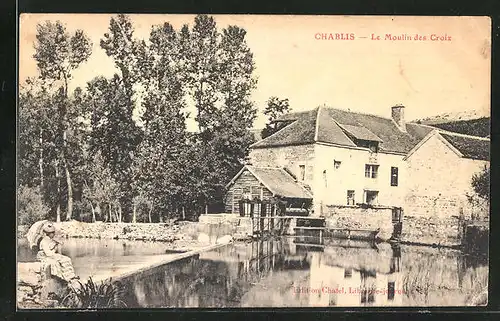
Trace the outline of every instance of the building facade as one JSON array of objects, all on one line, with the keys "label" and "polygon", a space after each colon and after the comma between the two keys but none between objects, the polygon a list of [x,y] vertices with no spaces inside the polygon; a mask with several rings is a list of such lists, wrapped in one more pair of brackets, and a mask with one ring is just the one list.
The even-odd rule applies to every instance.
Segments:
[{"label": "building facade", "polygon": [[468,198],[474,194],[471,183],[473,175],[480,173],[489,163],[489,153],[490,139],[471,136],[439,130],[435,130],[423,139],[405,158],[408,175],[412,178],[408,180],[405,200],[407,212],[414,216],[444,217],[452,215],[457,216],[462,213],[467,219],[480,213],[487,213],[484,208],[488,204],[472,201]]},{"label": "building facade", "polygon": [[394,106],[392,110],[393,119],[324,107],[319,107],[311,111],[286,115],[280,121],[288,123],[281,130],[253,145],[250,154],[250,164],[257,166],[274,166],[288,169],[295,176],[297,181],[312,192],[314,208],[313,213],[317,216],[324,215],[330,206],[350,206],[354,207],[364,204],[375,206],[394,206],[403,207],[405,198],[406,171],[404,157],[431,129],[417,124],[406,124],[404,120],[404,106]]},{"label": "building facade", "polygon": [[489,139],[444,131],[430,126],[406,122],[404,116],[404,106],[391,107],[391,118],[387,118],[326,107],[319,107],[310,111],[287,114],[276,121],[283,123],[280,130],[252,145],[249,156],[250,165],[257,168],[283,169],[295,183],[311,193],[313,207],[310,215],[326,217],[350,207],[356,208],[365,207],[385,208],[402,207],[405,214],[430,216],[455,215],[460,212],[472,212],[467,196],[471,194],[471,177],[489,163]]}]

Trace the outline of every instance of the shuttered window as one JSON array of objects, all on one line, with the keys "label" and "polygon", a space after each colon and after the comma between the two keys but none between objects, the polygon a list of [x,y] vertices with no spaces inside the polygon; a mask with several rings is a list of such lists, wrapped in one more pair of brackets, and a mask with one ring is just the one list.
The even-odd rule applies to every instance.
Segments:
[{"label": "shuttered window", "polygon": [[391,186],[398,186],[398,167],[391,167]]}]

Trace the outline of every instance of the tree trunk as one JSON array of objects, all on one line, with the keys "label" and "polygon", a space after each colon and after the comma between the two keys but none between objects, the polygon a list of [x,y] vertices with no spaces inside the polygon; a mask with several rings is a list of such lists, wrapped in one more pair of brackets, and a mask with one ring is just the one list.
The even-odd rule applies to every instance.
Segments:
[{"label": "tree trunk", "polygon": [[149,222],[150,223],[152,223],[152,219],[151,214],[153,209],[153,205],[151,204],[149,208],[148,216]]},{"label": "tree trunk", "polygon": [[109,218],[111,223],[113,222],[112,207],[111,203],[108,204]]},{"label": "tree trunk", "polygon": [[205,214],[208,214],[208,205],[205,205]]},{"label": "tree trunk", "polygon": [[183,205],[182,210],[182,219],[185,220],[185,208]]},{"label": "tree trunk", "polygon": [[133,205],[133,210],[132,223],[136,223],[136,207],[137,207],[135,203]]},{"label": "tree trunk", "polygon": [[66,176],[67,190],[67,208],[66,221],[68,221],[72,219],[73,207],[73,196],[72,181],[71,176],[66,158],[64,160],[64,167]]},{"label": "tree trunk", "polygon": [[93,202],[89,202],[91,207],[92,213],[92,222],[95,223],[96,221],[96,216],[94,207],[92,203]]},{"label": "tree trunk", "polygon": [[65,129],[63,132],[63,144],[62,159],[64,167],[66,177],[67,189],[67,210],[66,219],[67,221],[71,220],[73,211],[73,197],[72,180],[67,159],[67,155],[66,151],[67,145],[67,133]]},{"label": "tree trunk", "polygon": [[60,176],[59,167],[57,163],[55,166],[55,173],[57,180],[56,203],[56,222],[61,222],[61,209],[60,202],[61,184],[61,180]]},{"label": "tree trunk", "polygon": [[39,166],[40,180],[40,184],[41,190],[43,190],[44,182],[43,160],[43,131],[44,130],[40,129],[39,138],[40,147],[39,156]]},{"label": "tree trunk", "polygon": [[117,208],[118,222],[120,222],[121,224],[122,220],[122,211],[121,204],[118,204]]}]

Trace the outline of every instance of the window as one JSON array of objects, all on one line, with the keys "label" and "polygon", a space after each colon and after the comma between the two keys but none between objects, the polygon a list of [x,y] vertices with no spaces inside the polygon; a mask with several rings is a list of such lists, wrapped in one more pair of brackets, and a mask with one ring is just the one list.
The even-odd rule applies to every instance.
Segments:
[{"label": "window", "polygon": [[306,180],[305,179],[305,165],[299,165],[299,179],[302,181]]},{"label": "window", "polygon": [[360,295],[361,293],[360,302],[363,303],[374,303],[375,299],[375,296],[374,298],[376,288],[374,287],[370,287],[372,288],[364,288],[362,289]]},{"label": "window", "polygon": [[369,178],[373,178],[373,179],[377,178],[378,169],[379,165],[372,165],[366,164],[365,167],[365,177]]},{"label": "window", "polygon": [[378,191],[365,191],[365,204],[368,204],[372,205],[377,204],[378,195]]},{"label": "window", "polygon": [[355,191],[353,190],[348,190],[347,193],[347,205],[355,205]]},{"label": "window", "polygon": [[398,168],[396,167],[391,167],[391,186],[398,186]]},{"label": "window", "polygon": [[341,163],[341,161],[334,160],[334,169],[338,169],[340,167]]},{"label": "window", "polygon": [[394,300],[395,290],[395,282],[388,282],[388,300]]},{"label": "window", "polygon": [[350,267],[349,269],[345,269],[344,272],[344,278],[351,278],[352,276],[352,270]]}]

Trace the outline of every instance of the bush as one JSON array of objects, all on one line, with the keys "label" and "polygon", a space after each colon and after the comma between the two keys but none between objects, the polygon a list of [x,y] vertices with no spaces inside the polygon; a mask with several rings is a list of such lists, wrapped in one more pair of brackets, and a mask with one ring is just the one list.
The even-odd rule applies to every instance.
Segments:
[{"label": "bush", "polygon": [[489,166],[485,166],[482,171],[473,175],[471,184],[476,194],[483,199],[489,202],[490,196],[490,168]]},{"label": "bush", "polygon": [[79,287],[75,288],[71,288],[69,294],[64,297],[61,302],[62,306],[68,308],[87,309],[110,308],[126,308],[127,306],[124,301],[125,293],[125,288],[118,282],[111,282],[111,279],[104,281],[99,285],[90,277],[84,285],[78,280]]},{"label": "bush", "polygon": [[19,186],[17,195],[18,197],[18,225],[31,225],[37,221],[45,219],[49,216],[50,209],[44,202],[40,193],[39,188],[30,187],[23,185]]}]

